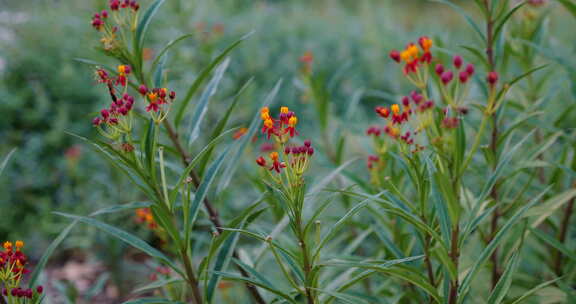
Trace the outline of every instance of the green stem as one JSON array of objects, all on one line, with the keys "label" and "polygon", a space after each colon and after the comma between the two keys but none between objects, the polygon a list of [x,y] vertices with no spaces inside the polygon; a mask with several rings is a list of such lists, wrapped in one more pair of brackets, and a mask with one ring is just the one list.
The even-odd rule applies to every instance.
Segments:
[{"label": "green stem", "polygon": [[196,278],[189,258],[187,253],[185,249],[181,249],[180,254],[181,254],[181,258],[184,264],[185,269],[187,278],[187,280],[191,288],[193,295],[193,299],[195,304],[202,304],[203,300],[198,286],[198,282]]}]

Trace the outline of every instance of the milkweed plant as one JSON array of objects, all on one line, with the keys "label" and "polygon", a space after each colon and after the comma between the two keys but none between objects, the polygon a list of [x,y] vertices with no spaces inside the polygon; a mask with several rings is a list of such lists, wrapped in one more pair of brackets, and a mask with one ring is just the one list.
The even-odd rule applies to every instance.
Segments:
[{"label": "milkweed plant", "polygon": [[[462,15],[476,44],[452,45],[430,33],[421,33],[417,39],[402,38],[404,46],[388,44],[380,59],[391,64],[386,72],[402,91],[373,108],[366,122],[338,115],[331,102],[333,97],[316,68],[316,59],[327,55],[308,51],[293,65],[299,65],[297,80],[302,101],[284,99],[281,107],[274,101],[282,83],[278,81],[262,101],[249,106],[251,121],[237,115],[239,102],[252,80],[237,88],[228,105],[218,104],[217,121],[204,126],[209,108],[234,57],[233,52],[249,35],[240,38],[214,57],[183,92],[176,91],[178,79],[170,79],[167,54],[189,35],[180,36],[155,52],[156,57],[143,61],[151,21],[165,1],[110,0],[107,9],[93,14],[94,42],[109,61],[99,62],[83,59],[94,71],[97,86],[109,100],[90,122],[97,132],[93,138],[75,137],[93,148],[139,190],[144,200],[98,210],[89,215],[57,214],[73,221],[48,248],[29,279],[22,241],[4,243],[0,256],[1,303],[40,303],[44,297],[38,275],[57,246],[79,222],[90,225],[149,255],[153,268],[148,285],[140,287],[127,303],[367,303],[576,303],[575,282],[576,259],[571,219],[576,191],[574,179],[576,164],[574,133],[569,115],[550,109],[552,96],[543,88],[556,70],[546,53],[547,1],[474,0],[477,10],[473,16],[451,1],[437,0]],[[102,215],[129,211],[161,241],[154,246],[130,232],[106,223]],[[253,203],[231,184],[241,179],[260,195]],[[533,302],[543,290],[554,291],[555,302]],[[233,214],[220,212],[232,201],[243,206]],[[247,121],[239,127],[229,127],[230,121]],[[567,113],[575,101],[563,100]],[[251,148],[256,141],[265,142],[260,150]]]}]

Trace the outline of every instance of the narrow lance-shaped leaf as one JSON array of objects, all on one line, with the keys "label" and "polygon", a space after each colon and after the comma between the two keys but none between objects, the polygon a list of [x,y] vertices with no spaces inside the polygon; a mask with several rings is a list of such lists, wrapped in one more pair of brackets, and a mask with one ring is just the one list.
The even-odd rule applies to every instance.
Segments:
[{"label": "narrow lance-shaped leaf", "polygon": [[253,34],[253,32],[250,32],[242,37],[238,40],[233,43],[229,46],[219,55],[205,68],[201,72],[194,82],[190,87],[187,92],[184,98],[179,102],[179,106],[176,111],[175,122],[176,127],[180,126],[181,121],[184,116],[187,107],[191,99],[207,77],[211,74],[212,70],[225,59],[227,55],[243,41]]},{"label": "narrow lance-shaped leaf", "polygon": [[[217,188],[217,192],[221,191],[228,186],[240,162],[240,159],[246,147],[250,142],[256,132],[261,121],[260,117],[260,113],[261,112],[257,111],[253,118],[247,131],[240,141],[236,150],[231,156],[229,161],[226,167],[222,178],[219,183]],[[282,84],[282,80],[279,80],[276,84],[272,90],[266,97],[260,107],[269,106],[275,98]]]},{"label": "narrow lance-shaped leaf", "polygon": [[162,253],[141,239],[125,231],[118,228],[89,217],[78,216],[59,212],[54,213],[65,217],[70,218],[90,225],[95,227],[127,243],[136,248],[141,250],[149,255],[158,259],[170,267],[178,273],[184,276],[180,269],[166,256]]},{"label": "narrow lance-shaped leaf", "polygon": [[230,59],[228,58],[218,66],[212,79],[208,84],[205,89],[199,100],[194,112],[191,118],[191,126],[190,133],[188,141],[188,145],[191,146],[194,141],[198,138],[200,130],[200,125],[208,109],[208,106],[213,96],[216,92],[225,72],[228,67]]},{"label": "narrow lance-shaped leaf", "polygon": [[473,278],[479,270],[480,268],[489,257],[503,239],[507,233],[522,217],[526,211],[537,203],[541,198],[551,187],[547,187],[543,192],[533,198],[529,203],[524,206],[519,210],[505,223],[492,240],[481,253],[480,255],[468,272],[459,288],[459,294],[465,295],[467,293]]},{"label": "narrow lance-shaped leaf", "polygon": [[[240,98],[253,81],[253,78],[250,78],[241,88],[238,92],[234,97],[232,102],[229,106],[225,114],[219,121],[215,128],[213,130],[210,136],[210,140],[211,140],[219,136],[225,128],[230,117],[240,100]],[[212,154],[216,147],[214,144],[210,149],[203,157],[200,163],[200,166],[198,172],[198,176],[203,176],[206,167],[212,155]]]},{"label": "narrow lance-shaped leaf", "polygon": [[190,233],[199,211],[201,204],[207,196],[208,191],[216,176],[223,162],[226,158],[232,146],[229,146],[214,162],[209,168],[204,178],[198,188],[194,196],[194,200],[190,206],[189,216],[189,220],[185,224],[185,231],[186,235],[185,240],[187,243],[190,239]]},{"label": "narrow lance-shaped leaf", "polygon": [[0,177],[3,172],[8,162],[9,161],[16,150],[16,148],[13,148],[6,156],[0,165]]}]

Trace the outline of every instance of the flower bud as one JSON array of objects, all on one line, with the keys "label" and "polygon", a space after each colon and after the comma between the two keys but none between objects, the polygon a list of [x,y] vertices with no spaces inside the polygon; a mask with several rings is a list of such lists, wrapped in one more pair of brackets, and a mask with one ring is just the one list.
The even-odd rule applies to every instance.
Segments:
[{"label": "flower bud", "polygon": [[402,104],[406,107],[408,107],[410,105],[410,101],[409,97],[405,96],[402,99]]},{"label": "flower bud", "polygon": [[472,76],[474,74],[475,70],[475,68],[473,64],[469,63],[470,64],[467,64],[465,71],[467,72],[469,76]]},{"label": "flower bud", "polygon": [[308,147],[308,149],[311,145],[311,141],[309,140],[305,140],[304,142],[304,146]]},{"label": "flower bud", "polygon": [[492,86],[494,86],[498,81],[499,76],[497,72],[493,71],[492,71],[488,73],[487,78],[487,82]]},{"label": "flower bud", "polygon": [[170,99],[172,99],[172,100],[176,98],[176,94],[175,91],[171,91],[169,95]]},{"label": "flower bud", "polygon": [[290,155],[291,149],[290,147],[285,147],[284,153],[288,155],[289,153]]},{"label": "flower bud", "polygon": [[266,166],[266,160],[261,156],[257,158],[256,161],[256,162],[259,166],[264,167]]},{"label": "flower bud", "polygon": [[453,72],[449,70],[443,72],[441,76],[441,80],[444,85],[446,85],[452,81],[453,77]]},{"label": "flower bud", "polygon": [[465,71],[461,71],[459,74],[459,79],[461,83],[466,83],[468,79],[469,76],[467,72]]},{"label": "flower bud", "polygon": [[307,154],[310,156],[312,156],[314,153],[314,149],[313,147],[309,147],[307,150]]},{"label": "flower bud", "polygon": [[461,56],[458,55],[454,57],[453,62],[453,63],[456,68],[456,69],[460,69],[463,63],[463,60]]},{"label": "flower bud", "polygon": [[142,84],[143,85],[140,85],[138,90],[140,94],[144,96],[145,95],[148,93],[148,90],[146,86]]},{"label": "flower bud", "polygon": [[108,118],[110,114],[108,110],[106,109],[102,109],[101,112],[101,116],[105,119],[107,119]]},{"label": "flower bud", "polygon": [[435,68],[435,71],[438,76],[442,75],[442,74],[444,71],[444,66],[442,64],[438,63]]},{"label": "flower bud", "polygon": [[392,50],[394,51],[391,51],[389,55],[391,59],[392,59],[398,63],[401,61],[400,51],[399,53],[397,50]]}]

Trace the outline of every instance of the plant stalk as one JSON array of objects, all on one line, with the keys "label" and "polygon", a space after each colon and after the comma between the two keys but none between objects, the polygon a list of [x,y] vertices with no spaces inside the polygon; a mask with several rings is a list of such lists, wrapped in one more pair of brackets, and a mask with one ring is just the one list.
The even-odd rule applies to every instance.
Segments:
[{"label": "plant stalk", "polygon": [[[455,267],[458,271],[459,257],[460,253],[458,248],[459,240],[459,226],[457,222],[452,229],[451,246],[450,257]],[[458,304],[458,296],[459,280],[458,275],[450,284],[449,299],[448,304]]]},{"label": "plant stalk", "polygon": [[[188,166],[191,160],[189,155],[180,143],[178,134],[171,125],[168,120],[164,120],[164,125],[169,137],[174,145],[179,154],[184,165]],[[220,222],[218,213],[209,200],[206,197],[203,202],[209,214],[209,219],[216,228],[218,233],[222,233],[222,226]],[[256,304],[266,304],[266,303],[256,287],[246,282],[245,285]],[[192,179],[193,183],[196,188],[200,185],[200,178],[194,170],[191,170],[190,175]],[[237,267],[243,277],[250,278],[249,274],[244,269],[237,265]],[[239,260],[239,255],[235,249],[233,252],[233,257]]]},{"label": "plant stalk", "polygon": [[[573,197],[566,207],[562,220],[559,234],[558,239],[560,243],[564,243],[566,240],[567,233],[570,221],[571,216],[573,212],[575,199]],[[563,256],[561,252],[556,251],[556,258],[554,268],[557,275],[560,276],[563,274],[562,267],[562,260]]]},{"label": "plant stalk", "polygon": [[189,258],[187,254],[185,249],[181,249],[181,257],[184,263],[185,270],[186,272],[187,280],[192,290],[194,301],[194,303],[198,304],[202,304],[203,303],[203,299],[198,286],[199,286],[198,282],[196,278]]}]

